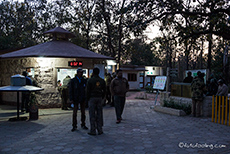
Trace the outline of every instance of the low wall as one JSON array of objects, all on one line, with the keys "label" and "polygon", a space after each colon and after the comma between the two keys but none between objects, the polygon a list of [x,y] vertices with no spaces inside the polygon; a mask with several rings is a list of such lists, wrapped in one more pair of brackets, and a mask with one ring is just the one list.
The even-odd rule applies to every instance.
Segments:
[{"label": "low wall", "polygon": [[[168,101],[172,101],[178,104],[184,104],[193,106],[192,105],[192,99],[190,98],[178,97],[174,96],[170,96],[170,92],[164,92],[160,93],[160,103],[162,107],[164,103],[164,100]],[[204,97],[201,114],[203,115],[201,116],[207,117],[211,117],[212,113],[212,96],[207,96],[205,97]]]}]

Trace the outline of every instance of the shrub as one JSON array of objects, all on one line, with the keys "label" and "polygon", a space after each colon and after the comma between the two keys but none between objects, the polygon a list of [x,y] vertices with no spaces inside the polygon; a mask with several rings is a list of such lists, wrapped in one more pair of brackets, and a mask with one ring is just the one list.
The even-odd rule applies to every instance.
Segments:
[{"label": "shrub", "polygon": [[152,92],[153,94],[153,89],[154,91],[153,86],[146,86],[145,88],[146,92]]},{"label": "shrub", "polygon": [[171,100],[170,101],[164,100],[164,102],[163,106],[166,107],[170,107],[171,108],[183,110],[187,115],[191,114],[191,105],[182,104],[178,104]]}]

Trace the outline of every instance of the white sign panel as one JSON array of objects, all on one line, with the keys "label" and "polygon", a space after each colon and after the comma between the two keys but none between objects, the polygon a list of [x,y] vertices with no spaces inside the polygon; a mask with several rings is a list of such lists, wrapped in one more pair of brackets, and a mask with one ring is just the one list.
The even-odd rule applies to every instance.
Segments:
[{"label": "white sign panel", "polygon": [[164,90],[167,78],[166,76],[156,76],[153,87],[155,89]]}]

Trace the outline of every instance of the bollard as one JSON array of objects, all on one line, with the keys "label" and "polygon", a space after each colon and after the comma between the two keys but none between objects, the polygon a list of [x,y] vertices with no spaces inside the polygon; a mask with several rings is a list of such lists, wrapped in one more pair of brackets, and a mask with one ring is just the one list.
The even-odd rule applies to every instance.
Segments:
[{"label": "bollard", "polygon": [[30,109],[29,116],[29,120],[38,120],[38,116],[39,118],[38,113],[38,108],[36,106],[32,106]]}]

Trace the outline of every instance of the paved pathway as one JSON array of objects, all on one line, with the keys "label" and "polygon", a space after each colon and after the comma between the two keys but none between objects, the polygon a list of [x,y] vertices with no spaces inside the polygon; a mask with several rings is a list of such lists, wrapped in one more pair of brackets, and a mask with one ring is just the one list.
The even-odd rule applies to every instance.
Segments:
[{"label": "paved pathway", "polygon": [[[0,114],[0,154],[31,154],[36,153],[43,154],[53,154],[66,153],[75,154],[80,153],[85,154],[89,153],[96,154],[104,153],[109,154],[143,154],[177,154],[198,153],[202,154],[221,153],[230,153],[230,126],[228,126],[212,123],[210,118],[196,118],[187,116],[181,117],[173,116],[156,112],[149,108],[153,105],[153,101],[139,100],[127,100],[124,112],[122,123],[118,124],[115,123],[115,115],[114,108],[110,107],[104,107],[104,134],[95,136],[89,136],[86,130],[78,129],[79,130],[71,133],[71,121],[72,111],[63,111],[59,109],[40,109],[39,112],[40,113],[39,120],[33,121],[29,121],[11,122],[7,121],[6,113]],[[87,126],[89,126],[88,111],[87,112]]]}]

